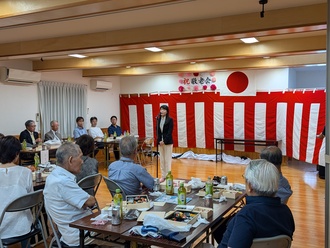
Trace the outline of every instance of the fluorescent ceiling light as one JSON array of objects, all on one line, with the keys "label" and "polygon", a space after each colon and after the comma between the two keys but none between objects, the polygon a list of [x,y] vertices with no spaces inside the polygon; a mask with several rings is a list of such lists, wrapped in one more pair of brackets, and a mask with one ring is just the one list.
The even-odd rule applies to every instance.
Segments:
[{"label": "fluorescent ceiling light", "polygon": [[79,54],[69,54],[69,56],[79,58],[83,58],[87,57],[87,56]]},{"label": "fluorescent ceiling light", "polygon": [[322,66],[326,66],[326,64],[306,64],[305,67],[313,67]]},{"label": "fluorescent ceiling light", "polygon": [[242,42],[247,43],[254,43],[259,42],[256,38],[252,37],[250,38],[244,38],[240,39]]},{"label": "fluorescent ceiling light", "polygon": [[191,60],[190,64],[196,64],[196,62],[192,61]]},{"label": "fluorescent ceiling light", "polygon": [[157,52],[164,51],[162,49],[155,47],[149,47],[144,49],[152,52]]}]

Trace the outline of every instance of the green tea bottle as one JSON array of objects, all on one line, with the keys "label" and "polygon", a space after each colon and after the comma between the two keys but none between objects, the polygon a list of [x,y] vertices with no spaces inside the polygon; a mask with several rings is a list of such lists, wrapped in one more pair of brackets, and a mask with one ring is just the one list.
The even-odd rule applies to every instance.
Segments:
[{"label": "green tea bottle", "polygon": [[184,186],[184,183],[182,182],[181,181],[180,186],[178,190],[178,204],[181,205],[186,205],[186,190]]},{"label": "green tea bottle", "polygon": [[123,197],[121,193],[120,189],[116,189],[116,193],[113,198],[113,201],[115,206],[119,206],[120,208],[120,215],[122,219],[123,217]]},{"label": "green tea bottle", "polygon": [[25,138],[22,143],[22,150],[26,150],[27,148],[27,143]]},{"label": "green tea bottle", "polygon": [[212,181],[210,176],[209,175],[208,179],[205,184],[205,195],[209,195],[213,196],[213,181]]},{"label": "green tea bottle", "polygon": [[40,159],[38,153],[35,153],[34,158],[34,164],[36,169],[37,169],[40,163]]},{"label": "green tea bottle", "polygon": [[173,184],[173,174],[172,176],[171,171],[168,171],[168,173],[166,177],[166,194],[169,195],[173,195],[174,191]]}]

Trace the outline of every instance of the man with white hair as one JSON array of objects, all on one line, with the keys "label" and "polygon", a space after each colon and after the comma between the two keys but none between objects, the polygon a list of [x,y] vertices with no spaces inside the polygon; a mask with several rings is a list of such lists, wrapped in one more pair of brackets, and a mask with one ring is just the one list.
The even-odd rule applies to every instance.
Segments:
[{"label": "man with white hair", "polygon": [[62,139],[61,135],[58,131],[59,127],[59,125],[58,121],[54,120],[53,120],[50,122],[51,130],[45,134],[45,138],[44,141],[52,140],[56,140],[61,141]]},{"label": "man with white hair", "polygon": [[280,235],[287,235],[292,239],[293,233],[295,229],[295,225],[292,213],[288,206],[281,203],[280,197],[274,197],[278,189],[279,179],[279,171],[273,164],[263,159],[259,159],[257,160],[252,160],[247,166],[244,174],[246,189],[246,204],[229,222],[227,228],[219,245],[218,248],[224,248],[231,247],[240,248],[251,247],[254,238],[260,238],[273,237]]},{"label": "man with white hair", "polygon": [[56,152],[57,166],[47,178],[45,184],[44,195],[45,205],[46,209],[54,221],[57,225],[60,232],[62,234],[61,241],[64,245],[62,246],[79,246],[79,230],[75,228],[69,227],[70,223],[86,216],[92,213],[91,209],[95,204],[95,198],[87,193],[81,188],[77,184],[75,175],[80,172],[83,163],[81,150],[78,145],[68,142],[60,146]]}]

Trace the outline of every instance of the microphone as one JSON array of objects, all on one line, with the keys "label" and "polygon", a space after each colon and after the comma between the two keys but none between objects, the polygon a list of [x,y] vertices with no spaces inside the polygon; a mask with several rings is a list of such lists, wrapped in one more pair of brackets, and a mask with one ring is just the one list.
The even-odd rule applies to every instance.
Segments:
[{"label": "microphone", "polygon": [[158,119],[161,115],[161,113],[160,113],[154,118]]}]

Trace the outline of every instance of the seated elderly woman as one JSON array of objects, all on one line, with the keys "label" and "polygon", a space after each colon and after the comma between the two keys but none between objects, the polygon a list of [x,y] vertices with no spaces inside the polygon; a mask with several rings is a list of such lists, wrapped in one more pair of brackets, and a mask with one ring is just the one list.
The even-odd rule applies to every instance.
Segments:
[{"label": "seated elderly woman", "polygon": [[287,235],[292,238],[295,227],[293,216],[287,205],[281,204],[281,200],[279,197],[275,197],[278,187],[279,179],[279,173],[276,167],[262,158],[257,160],[253,160],[247,165],[244,176],[245,180],[247,197],[246,198],[246,204],[229,222],[225,233],[219,246],[221,248],[233,247],[237,248],[242,247],[251,247],[254,238],[259,238],[271,237],[279,235]]},{"label": "seated elderly woman", "polygon": [[93,155],[94,149],[94,139],[90,136],[86,134],[85,134],[81,136],[76,140],[76,143],[80,148],[83,154],[82,158],[83,162],[82,168],[80,173],[76,175],[76,181],[78,182],[83,178],[90,175],[97,174],[98,172],[98,161],[95,159],[90,157],[92,153]]},{"label": "seated elderly woman", "polygon": [[[19,197],[33,191],[32,173],[29,169],[17,165],[19,158],[19,154],[21,149],[21,145],[18,139],[13,136],[7,136],[0,138],[0,173],[1,177],[0,184],[0,201],[0,209],[4,209],[10,202]],[[23,235],[29,233],[31,229],[32,219],[31,210],[27,210],[25,211],[10,213],[6,213],[0,228],[0,235],[2,239]],[[23,241],[22,244],[26,245]]]}]

